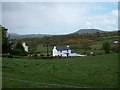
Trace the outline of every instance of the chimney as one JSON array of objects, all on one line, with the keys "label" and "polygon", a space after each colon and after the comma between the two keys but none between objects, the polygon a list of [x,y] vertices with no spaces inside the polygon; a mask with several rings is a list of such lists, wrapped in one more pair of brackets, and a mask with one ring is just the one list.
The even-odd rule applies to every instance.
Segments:
[{"label": "chimney", "polygon": [[69,48],[69,45],[66,46]]},{"label": "chimney", "polygon": [[56,46],[54,46],[54,49],[56,49]]}]

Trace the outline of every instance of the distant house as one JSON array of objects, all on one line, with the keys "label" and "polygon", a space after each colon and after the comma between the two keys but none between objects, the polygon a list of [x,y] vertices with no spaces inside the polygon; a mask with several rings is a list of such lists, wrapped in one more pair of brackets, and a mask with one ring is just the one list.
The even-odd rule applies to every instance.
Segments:
[{"label": "distant house", "polygon": [[58,47],[54,46],[53,51],[53,57],[58,56],[64,57],[75,56],[77,54],[71,50],[68,45],[66,46],[60,46]]},{"label": "distant house", "polygon": [[82,55],[78,54],[69,48],[68,44],[67,46],[58,46],[56,47],[55,45],[52,51],[53,58],[54,57],[58,56],[65,57],[69,57],[80,56],[84,56],[86,55]]},{"label": "distant house", "polygon": [[120,44],[120,42],[117,40],[116,40],[111,43],[115,44]]},{"label": "distant house", "polygon": [[28,45],[27,47],[26,43],[23,43],[22,45],[25,51],[28,52]]}]

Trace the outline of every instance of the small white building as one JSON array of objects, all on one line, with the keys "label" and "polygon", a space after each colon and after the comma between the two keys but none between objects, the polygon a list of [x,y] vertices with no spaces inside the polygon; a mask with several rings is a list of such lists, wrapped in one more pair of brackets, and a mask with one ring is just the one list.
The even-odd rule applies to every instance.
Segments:
[{"label": "small white building", "polygon": [[28,52],[28,47],[24,42],[22,45],[25,51]]},{"label": "small white building", "polygon": [[61,46],[57,47],[55,45],[52,52],[54,58],[56,56],[67,57],[72,57],[77,55],[75,52],[70,49],[68,45],[67,46],[63,46],[59,47]]},{"label": "small white building", "polygon": [[112,43],[115,44],[120,44],[120,42],[117,40],[116,40]]}]

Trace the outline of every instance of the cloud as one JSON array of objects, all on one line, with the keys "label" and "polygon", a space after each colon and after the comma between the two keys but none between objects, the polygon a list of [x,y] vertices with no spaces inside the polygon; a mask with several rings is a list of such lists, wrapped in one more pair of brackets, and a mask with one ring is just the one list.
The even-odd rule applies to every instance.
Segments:
[{"label": "cloud", "polygon": [[0,23],[2,26],[2,3],[0,1]]},{"label": "cloud", "polygon": [[[83,2],[83,0],[1,0],[4,2]],[[84,0],[84,2],[119,2],[119,0]]]},{"label": "cloud", "polygon": [[[14,3],[16,2],[10,3],[4,2],[2,7],[3,9],[3,21],[2,23],[10,30],[8,31],[21,34],[32,33],[44,33],[55,34],[70,33],[81,28],[97,28],[105,30],[111,29],[110,30],[116,29],[117,25],[117,11],[116,9],[112,9],[108,11],[108,7],[107,7],[100,5],[96,5],[96,3],[61,3],[54,2],[52,3],[48,2],[46,3],[42,2],[38,3],[33,2],[33,3],[24,2]],[[106,4],[108,4],[107,2]],[[104,14],[103,12],[104,10]],[[98,9],[95,9],[96,8]]]},{"label": "cloud", "polygon": [[[3,24],[7,26],[10,29],[15,31],[15,29],[18,30],[22,30],[24,28],[33,29],[35,30],[37,28],[42,29],[43,33],[45,32],[45,33],[49,30],[45,27],[48,27],[52,29],[54,26],[57,30],[57,28],[66,27],[63,25],[68,25],[73,23],[77,21],[80,16],[87,11],[83,8],[81,6],[81,9],[74,7],[69,7],[69,4],[59,3],[28,3],[6,3],[4,4],[3,5]],[[65,6],[68,5],[68,7]],[[20,32],[22,31],[17,31]]]},{"label": "cloud", "polygon": [[118,10],[112,10],[112,14],[116,16],[118,16]]},{"label": "cloud", "polygon": [[109,30],[110,31],[115,30],[119,30],[117,29],[118,27],[118,18],[115,12],[113,15],[113,11],[117,11],[118,10],[114,10],[109,13],[103,15],[93,16],[89,17],[89,19],[84,21],[86,21],[86,26],[90,28],[96,28],[97,26],[98,29],[102,29],[108,31]]}]

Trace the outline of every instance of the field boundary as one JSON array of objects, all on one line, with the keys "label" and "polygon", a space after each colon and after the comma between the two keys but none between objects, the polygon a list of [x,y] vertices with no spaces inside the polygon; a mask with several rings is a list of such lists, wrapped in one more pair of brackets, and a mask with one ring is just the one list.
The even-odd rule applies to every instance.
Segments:
[{"label": "field boundary", "polygon": [[88,87],[84,87],[74,86],[67,85],[61,84],[63,85],[59,84],[52,84],[40,82],[33,81],[25,80],[18,79],[12,78],[2,78],[2,80],[8,80],[21,82],[26,83],[31,83],[44,85],[51,86],[55,86],[62,87],[60,86],[71,88],[86,88]]}]

